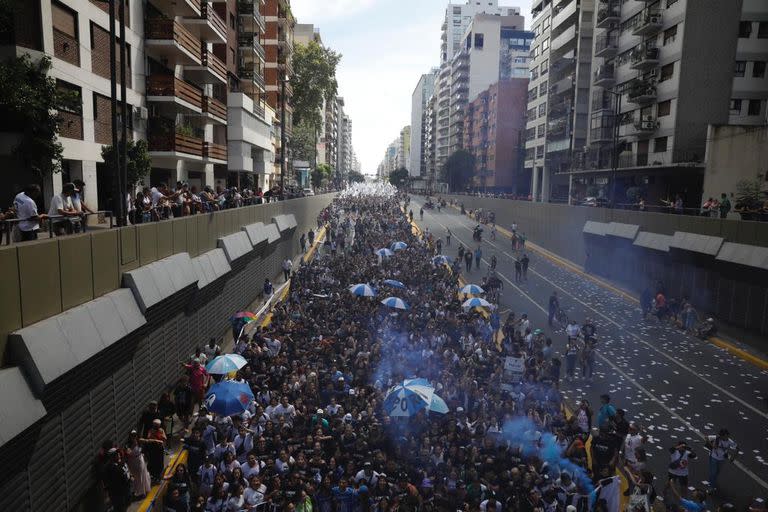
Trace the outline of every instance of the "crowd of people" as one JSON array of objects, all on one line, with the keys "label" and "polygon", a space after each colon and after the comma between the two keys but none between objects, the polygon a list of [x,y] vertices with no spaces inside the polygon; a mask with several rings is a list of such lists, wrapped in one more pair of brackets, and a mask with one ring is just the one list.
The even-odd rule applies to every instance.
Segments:
[{"label": "crowd of people", "polygon": [[[241,335],[233,349],[249,363],[230,378],[248,384],[255,397],[240,414],[223,417],[208,412],[204,396],[211,377],[204,371],[205,363],[222,352],[215,340],[195,352],[175,390],[149,406],[127,444],[119,447],[106,443],[102,451],[102,479],[117,510],[162,477],[162,451],[167,439],[162,419],[175,414],[183,424],[183,444],[187,451],[187,464],[178,464],[168,479],[163,508],[169,512],[311,511],[340,512],[439,510],[553,512],[617,511],[621,500],[617,469],[629,479],[633,512],[649,511],[656,502],[655,481],[645,465],[645,433],[605,396],[595,413],[585,399],[573,414],[566,415],[560,390],[560,358],[548,337],[525,316],[510,312],[502,322],[497,312],[463,308],[456,269],[432,258],[438,253],[434,236],[415,233],[393,190],[366,195],[364,185],[354,194],[343,194],[318,217],[328,233],[324,251],[292,271],[288,298],[274,309],[271,324]],[[406,417],[392,415],[383,406],[390,388],[411,378],[426,379],[447,405],[447,414],[423,408]],[[687,491],[687,465],[692,450],[676,445],[671,462],[679,461],[664,500],[669,510],[703,510],[703,496]],[[378,292],[376,297],[356,296],[348,288],[363,282]],[[596,343],[596,330],[585,327],[567,336]],[[406,309],[391,309],[380,301],[389,294],[404,300]],[[723,448],[724,457],[735,448],[726,433],[712,442]],[[387,257],[377,251],[403,241],[407,247]],[[507,367],[509,359],[523,362],[519,368]]]}]

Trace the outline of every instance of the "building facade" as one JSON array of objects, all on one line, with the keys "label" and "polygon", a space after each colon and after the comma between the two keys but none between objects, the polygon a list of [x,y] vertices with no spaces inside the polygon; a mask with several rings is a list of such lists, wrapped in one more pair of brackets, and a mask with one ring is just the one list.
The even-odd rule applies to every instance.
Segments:
[{"label": "building facade", "polygon": [[465,4],[449,3],[445,11],[445,15],[441,30],[441,65],[452,60],[454,56],[461,48],[467,29],[475,15],[483,13],[499,16],[520,15],[520,7],[498,6],[498,0],[485,0],[480,2],[468,0]]},{"label": "building facade", "polygon": [[594,2],[590,0],[538,0],[533,7],[533,29],[535,36],[531,52],[529,96],[527,115],[525,167],[531,172],[531,193],[533,200],[558,200],[567,201],[569,196],[569,172],[573,150],[584,147],[587,139],[589,106],[588,101],[591,78]]},{"label": "building facade", "polygon": [[427,172],[426,151],[425,147],[427,126],[425,122],[426,118],[426,111],[427,103],[434,93],[435,87],[435,82],[438,73],[438,69],[433,69],[428,73],[421,76],[412,96],[411,113],[411,140],[410,144],[411,148],[410,157],[407,167],[412,178],[418,178],[426,176]]},{"label": "building facade", "polygon": [[589,192],[596,192],[619,204],[635,202],[642,195],[651,206],[680,196],[688,207],[698,207],[702,193],[708,125],[764,124],[768,89],[765,70],[768,59],[768,27],[768,4],[758,1],[728,2],[701,2],[689,0],[665,0],[633,5],[616,2],[600,2],[594,26],[598,32],[594,54],[597,65],[593,79],[589,138],[587,150],[577,155],[573,173],[573,195],[580,197]]},{"label": "building facade", "polygon": [[528,78],[512,78],[497,82],[481,93],[467,106],[464,127],[464,137],[465,149],[475,156],[475,170],[473,184],[475,188],[523,195],[527,195],[530,179],[524,172],[523,162],[525,122],[525,108],[527,103],[528,85]]},{"label": "building facade", "polygon": [[[20,165],[10,156],[17,139],[10,133],[0,134],[0,158],[6,170],[5,182],[0,193],[0,204],[4,207],[12,203],[13,197],[26,183],[37,182],[43,190],[43,201],[46,211],[51,197],[61,191],[62,183],[78,179],[86,182],[85,199],[91,208],[111,209],[112,195],[112,176],[102,164],[101,147],[112,144],[111,117],[109,19],[106,4],[88,0],[68,0],[64,2],[52,1],[32,1],[15,3],[15,12],[8,40],[0,42],[3,58],[26,54],[36,58],[44,54],[51,58],[50,76],[56,80],[57,87],[72,93],[78,100],[68,111],[59,112],[59,141],[63,147],[62,173],[41,177]],[[131,2],[126,8],[126,101],[128,105],[128,138],[146,138],[148,119],[145,97],[145,65],[142,21],[145,17],[142,2]]]}]

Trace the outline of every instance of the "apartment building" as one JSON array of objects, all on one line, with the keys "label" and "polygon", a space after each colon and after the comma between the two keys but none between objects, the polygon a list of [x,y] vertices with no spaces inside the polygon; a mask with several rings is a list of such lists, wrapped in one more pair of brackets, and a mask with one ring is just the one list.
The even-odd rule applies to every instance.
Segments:
[{"label": "apartment building", "polygon": [[[351,170],[353,153],[352,138],[352,121],[348,115],[344,113],[342,108],[340,112],[339,123],[338,154],[338,158],[336,170],[336,174],[339,180],[345,180]],[[341,99],[341,105],[343,105],[343,99]]]},{"label": "apartment building", "polygon": [[[101,163],[101,147],[112,143],[111,118],[109,19],[106,4],[89,0],[36,0],[14,3],[15,12],[8,40],[3,41],[0,50],[3,58],[25,54],[36,58],[44,54],[50,57],[52,65],[49,75],[56,80],[57,86],[72,92],[79,98],[79,104],[70,110],[60,112],[59,139],[63,147],[63,172],[40,178],[33,171],[19,167],[10,156],[10,150],[15,144],[12,133],[0,134],[0,158],[5,164],[5,182],[0,193],[0,207],[10,205],[16,192],[28,182],[37,182],[43,190],[43,200],[46,211],[53,194],[60,192],[62,183],[78,179],[86,182],[85,199],[91,208],[110,209],[112,198],[112,176]],[[144,96],[145,84],[145,66],[141,23],[144,18],[143,2],[130,2],[126,7],[126,46],[127,54],[126,77],[128,112],[128,138],[146,138],[147,112]]]},{"label": "apartment building", "polygon": [[227,134],[228,156],[228,167],[215,169],[217,185],[244,186],[248,184],[268,189],[272,172],[275,152],[273,133],[274,110],[266,103],[264,76],[265,72],[266,54],[262,43],[265,36],[266,22],[260,11],[263,5],[262,0],[227,0],[212,4],[222,18],[228,20],[228,38],[225,44],[214,44],[214,53],[226,63],[230,90],[227,96],[228,116]]},{"label": "apartment building", "polygon": [[428,99],[424,110],[423,123],[423,154],[422,158],[425,168],[425,174],[422,175],[426,182],[425,185],[428,191],[433,190],[435,184],[441,177],[442,170],[438,168],[436,158],[437,120],[437,101],[436,90]]},{"label": "apartment building", "polygon": [[468,26],[461,51],[455,54],[451,63],[450,90],[450,110],[448,128],[448,155],[466,146],[463,141],[465,113],[468,103],[472,101],[492,84],[512,71],[509,65],[510,59],[514,60],[511,54],[524,55],[528,53],[533,34],[523,31],[524,18],[518,15],[502,16],[487,14],[477,14]]},{"label": "apartment building", "polygon": [[466,110],[463,136],[465,147],[475,158],[474,187],[518,194],[527,194],[531,178],[523,172],[523,160],[525,124],[525,115],[528,91],[528,78],[511,78],[494,83],[470,102]]},{"label": "apartment building", "polygon": [[571,157],[574,149],[582,148],[587,141],[589,107],[588,102],[591,83],[592,53],[594,26],[594,2],[590,0],[536,0],[532,9],[535,38],[531,48],[530,78],[527,113],[525,167],[531,175],[531,193],[533,200],[549,201],[554,200],[568,201],[569,192]]},{"label": "apartment building", "polygon": [[428,73],[421,76],[412,95],[411,116],[411,139],[410,143],[411,149],[409,163],[406,165],[412,178],[420,178],[426,176],[427,172],[426,155],[425,147],[427,126],[425,122],[427,103],[434,93],[435,87],[435,83],[439,70],[435,68]]},{"label": "apartment building", "polygon": [[[276,154],[272,173],[265,172],[266,187],[278,184],[283,160],[282,136],[284,131],[286,142],[290,140],[292,124],[292,108],[290,102],[293,91],[289,78],[293,74],[292,59],[295,20],[291,12],[289,0],[262,0],[261,13],[265,22],[264,48],[265,54],[265,77],[266,103],[275,112],[274,123],[274,139]],[[287,154],[285,160],[287,170],[290,158]],[[283,126],[283,117],[285,121]]]},{"label": "apartment building", "polygon": [[520,7],[498,6],[498,0],[486,0],[478,1],[468,0],[465,4],[449,3],[446,9],[443,23],[441,29],[441,65],[452,60],[454,56],[461,48],[468,27],[476,15],[483,13],[500,16],[520,15]]},{"label": "apartment building", "polygon": [[701,195],[706,151],[708,125],[764,124],[768,92],[765,69],[768,56],[768,25],[765,21],[768,5],[763,1],[723,2],[687,0],[660,0],[646,3],[600,1],[594,26],[598,32],[594,53],[597,65],[593,79],[588,147],[574,159],[573,194],[577,196],[597,192],[620,203],[632,202],[639,191],[650,205],[679,196],[690,206],[698,207]]},{"label": "apartment building", "polygon": [[337,97],[325,101],[324,118],[324,129],[325,135],[324,139],[325,153],[325,160],[318,163],[324,163],[335,169],[337,165],[338,157],[338,141],[339,133],[338,124],[340,105]]},{"label": "apartment building", "polygon": [[397,159],[396,164],[397,168],[407,168],[410,161],[411,143],[411,126],[406,126],[401,129],[397,146]]}]

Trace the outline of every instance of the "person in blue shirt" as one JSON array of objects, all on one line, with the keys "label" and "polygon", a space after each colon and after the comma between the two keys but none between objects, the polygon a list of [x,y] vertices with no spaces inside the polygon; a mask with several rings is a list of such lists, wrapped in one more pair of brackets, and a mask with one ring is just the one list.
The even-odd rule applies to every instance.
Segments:
[{"label": "person in blue shirt", "polygon": [[357,491],[354,489],[348,486],[348,482],[346,478],[341,478],[339,481],[339,485],[332,488],[332,492],[337,512],[353,512],[356,510],[358,502]]},{"label": "person in blue shirt", "polygon": [[616,414],[616,410],[614,406],[610,404],[610,395],[606,394],[602,394],[600,398],[602,404],[598,412],[597,418],[598,422],[598,426],[602,427],[605,424],[613,420]]}]

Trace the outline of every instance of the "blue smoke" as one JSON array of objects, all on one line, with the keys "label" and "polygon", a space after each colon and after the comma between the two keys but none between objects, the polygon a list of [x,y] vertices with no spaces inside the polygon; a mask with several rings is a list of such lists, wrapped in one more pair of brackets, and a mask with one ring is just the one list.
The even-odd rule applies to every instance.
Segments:
[{"label": "blue smoke", "polygon": [[551,467],[557,467],[562,472],[568,472],[572,477],[573,481],[585,491],[591,494],[595,489],[592,481],[585,469],[564,457],[554,435],[549,432],[542,432],[539,440],[537,441],[534,434],[542,428],[526,417],[518,417],[505,422],[502,429],[500,439],[507,442],[513,446],[519,446],[524,457],[535,457],[546,463]]}]

